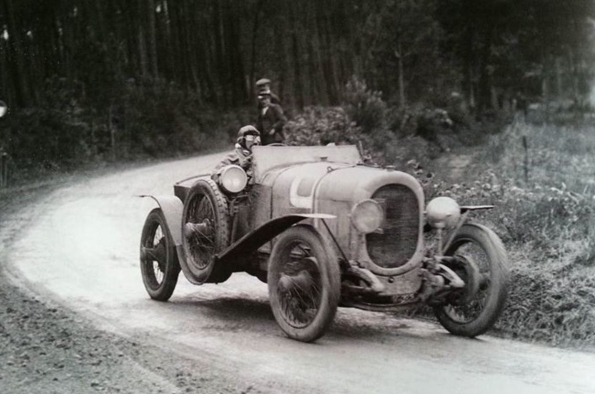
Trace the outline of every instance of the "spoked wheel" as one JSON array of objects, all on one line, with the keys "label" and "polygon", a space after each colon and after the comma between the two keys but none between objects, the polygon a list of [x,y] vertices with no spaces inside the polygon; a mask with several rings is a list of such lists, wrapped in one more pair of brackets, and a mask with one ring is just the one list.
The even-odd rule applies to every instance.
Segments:
[{"label": "spoked wheel", "polygon": [[509,276],[507,258],[503,244],[497,235],[487,227],[476,224],[464,224],[444,255],[457,257],[455,266],[450,267],[467,283],[464,288],[448,296],[446,305],[434,306],[435,314],[440,323],[450,332],[454,334],[469,337],[474,337],[483,333],[493,326],[503,309],[507,297]]},{"label": "spoked wheel", "polygon": [[193,185],[186,199],[183,212],[182,229],[183,238],[182,242],[188,268],[194,280],[198,284],[206,282],[221,282],[229,278],[231,272],[224,267],[215,267],[215,255],[226,248],[229,244],[229,218],[227,201],[219,189],[216,183],[210,179],[201,179]]},{"label": "spoked wheel", "polygon": [[167,301],[173,293],[178,279],[180,268],[172,239],[170,235],[161,209],[157,208],[150,212],[145,222],[142,232],[140,250],[140,258],[141,272],[144,285],[151,298],[160,301]]},{"label": "spoked wheel", "polygon": [[337,257],[334,251],[326,242],[317,230],[310,226],[300,225],[290,228],[280,235],[271,253],[268,269],[268,282],[271,307],[277,322],[282,329],[290,338],[306,342],[314,341],[323,335],[334,318],[340,297],[340,274]]}]

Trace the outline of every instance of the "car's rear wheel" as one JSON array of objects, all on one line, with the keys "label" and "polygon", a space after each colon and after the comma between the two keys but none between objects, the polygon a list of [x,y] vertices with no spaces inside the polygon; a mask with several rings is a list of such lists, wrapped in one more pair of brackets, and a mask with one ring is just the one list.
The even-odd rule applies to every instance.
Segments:
[{"label": "car's rear wheel", "polygon": [[166,224],[164,216],[160,208],[151,211],[147,217],[142,231],[140,247],[140,263],[143,282],[146,289],[151,298],[160,301],[167,301],[171,296],[176,286],[180,270],[179,264],[172,239]]},{"label": "car's rear wheel", "polygon": [[453,334],[468,337],[474,337],[483,333],[491,328],[503,310],[507,296],[509,276],[506,252],[500,239],[493,231],[486,227],[478,224],[466,224],[461,227],[444,255],[457,257],[458,265],[450,267],[466,282],[466,287],[448,296],[446,304],[435,306],[434,311],[437,318],[444,328]]},{"label": "car's rear wheel", "polygon": [[340,296],[340,272],[336,255],[334,251],[317,230],[310,226],[304,225],[298,225],[290,228],[280,235],[273,248],[268,265],[268,284],[271,307],[277,322],[281,328],[290,338],[306,342],[314,341],[323,335],[332,321],[336,312]]},{"label": "car's rear wheel", "polygon": [[186,264],[194,282],[200,284],[208,281],[218,283],[227,280],[232,273],[226,266],[215,266],[215,256],[229,245],[230,237],[229,233],[230,225],[227,201],[215,182],[210,179],[200,179],[192,186],[185,201],[182,222],[182,242],[186,260]]}]

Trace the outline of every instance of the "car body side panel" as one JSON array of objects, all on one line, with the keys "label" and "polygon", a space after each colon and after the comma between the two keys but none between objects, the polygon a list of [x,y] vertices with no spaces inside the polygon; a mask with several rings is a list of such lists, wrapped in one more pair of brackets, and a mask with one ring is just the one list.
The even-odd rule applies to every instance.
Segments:
[{"label": "car body side panel", "polygon": [[315,199],[317,189],[325,177],[336,168],[344,168],[349,165],[343,164],[337,164],[325,162],[318,162],[293,166],[280,174],[276,180],[272,191],[273,205],[272,215],[275,217],[296,213],[309,213],[314,212],[316,203]]}]

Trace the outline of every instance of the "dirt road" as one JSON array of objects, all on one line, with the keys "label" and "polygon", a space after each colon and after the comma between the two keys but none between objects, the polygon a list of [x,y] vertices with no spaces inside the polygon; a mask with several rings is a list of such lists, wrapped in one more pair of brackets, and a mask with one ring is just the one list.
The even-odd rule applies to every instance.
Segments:
[{"label": "dirt road", "polygon": [[[407,319],[399,319],[383,314],[340,309],[336,321],[326,336],[313,345],[287,340],[277,326],[269,309],[266,286],[254,278],[239,273],[221,285],[192,286],[182,277],[169,303],[151,302],[143,287],[138,266],[138,245],[143,221],[154,203],[135,197],[140,194],[171,194],[174,181],[209,170],[223,155],[212,155],[193,159],[166,163],[90,179],[55,191],[30,208],[36,215],[27,229],[16,234],[5,251],[13,282],[44,299],[65,306],[99,329],[110,333],[109,338],[125,338],[136,343],[157,346],[169,364],[189,365],[192,360],[207,369],[204,374],[234,383],[227,392],[328,393],[541,393],[595,393],[595,354],[548,348],[483,336],[475,340],[453,337],[436,325]],[[179,384],[155,383],[155,392],[181,392]],[[221,385],[208,388],[208,382],[196,380],[208,392],[221,392]],[[150,370],[142,372],[159,382],[160,370]]]}]

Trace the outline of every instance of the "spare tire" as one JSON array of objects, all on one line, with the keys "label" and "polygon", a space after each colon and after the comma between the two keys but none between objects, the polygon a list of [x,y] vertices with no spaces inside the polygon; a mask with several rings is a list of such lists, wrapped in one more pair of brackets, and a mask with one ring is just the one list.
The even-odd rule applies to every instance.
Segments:
[{"label": "spare tire", "polygon": [[228,279],[232,273],[228,266],[220,264],[216,266],[215,261],[215,255],[229,246],[230,240],[230,219],[228,202],[216,183],[209,178],[199,180],[193,184],[185,200],[182,221],[182,244],[185,257],[186,267],[185,274],[191,276],[190,280],[196,284],[201,284],[206,282],[219,283]]}]

